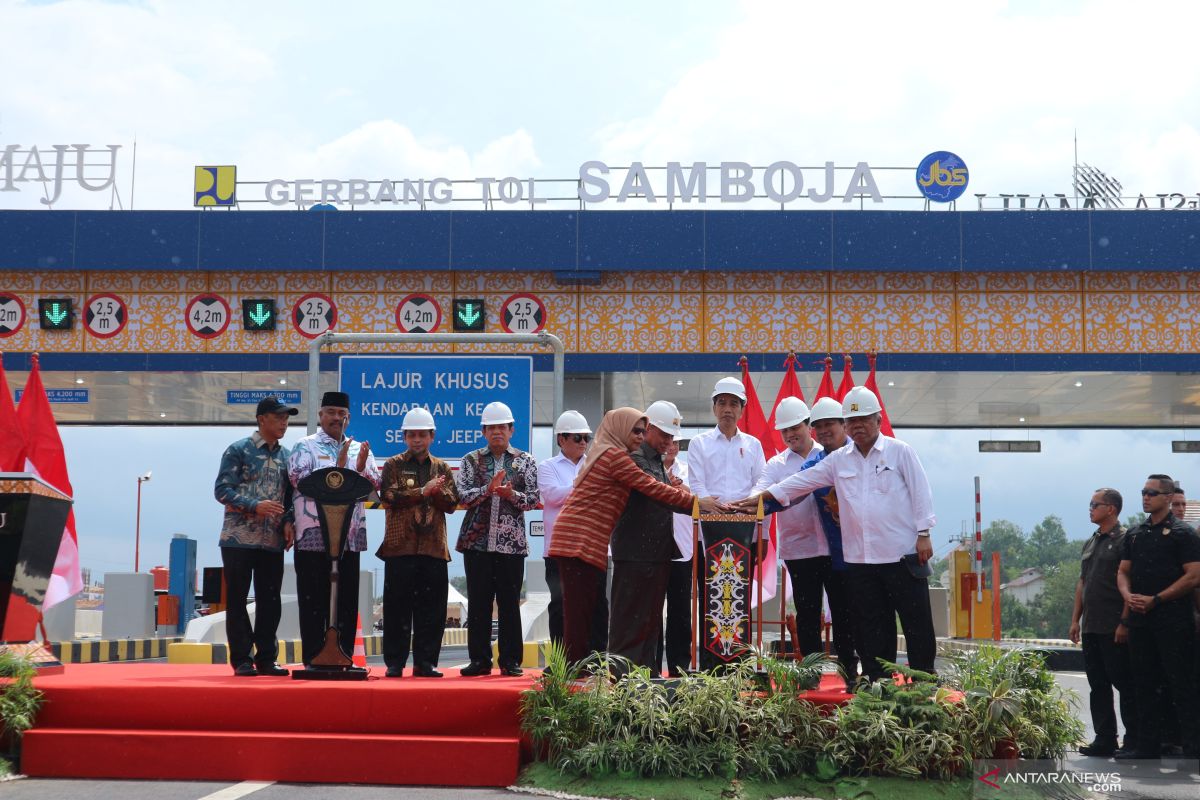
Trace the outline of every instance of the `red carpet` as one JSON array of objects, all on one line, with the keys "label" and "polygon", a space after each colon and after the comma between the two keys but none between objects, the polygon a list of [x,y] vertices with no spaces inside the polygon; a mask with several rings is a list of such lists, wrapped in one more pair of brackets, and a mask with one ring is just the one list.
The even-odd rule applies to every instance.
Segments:
[{"label": "red carpet", "polygon": [[372,680],[355,683],[300,682],[285,678],[234,678],[225,665],[105,663],[68,665],[64,675],[37,678],[36,684],[47,696],[36,726],[23,739],[21,769],[25,774],[42,777],[246,780],[414,785],[504,786],[514,782],[520,765],[519,694],[533,683],[530,678],[463,678],[449,669],[444,679],[382,679],[383,668],[372,668]]}]

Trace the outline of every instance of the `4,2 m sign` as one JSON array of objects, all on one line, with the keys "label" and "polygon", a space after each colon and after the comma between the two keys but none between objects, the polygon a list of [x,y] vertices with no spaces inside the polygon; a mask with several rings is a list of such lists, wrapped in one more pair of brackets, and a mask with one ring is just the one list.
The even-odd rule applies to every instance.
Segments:
[{"label": "4,2 m sign", "polygon": [[458,459],[484,445],[480,416],[484,406],[493,401],[505,402],[513,412],[515,420],[512,446],[528,451],[531,445],[533,398],[532,358],[528,356],[467,357],[461,356],[343,356],[339,363],[339,388],[351,397],[349,435],[360,441],[370,441],[372,451],[382,460],[405,450],[401,426],[404,415],[413,407],[427,408],[434,417],[438,433],[430,452],[441,458]]}]

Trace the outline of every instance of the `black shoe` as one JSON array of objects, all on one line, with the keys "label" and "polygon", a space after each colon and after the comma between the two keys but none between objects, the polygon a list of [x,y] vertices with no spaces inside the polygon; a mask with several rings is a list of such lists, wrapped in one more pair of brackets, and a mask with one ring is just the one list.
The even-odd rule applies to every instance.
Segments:
[{"label": "black shoe", "polygon": [[290,674],[289,670],[281,666],[277,663],[261,663],[256,665],[257,674],[265,676],[269,676],[284,677]]},{"label": "black shoe", "polygon": [[491,664],[480,662],[471,662],[468,666],[461,669],[459,673],[463,676],[468,677],[487,675],[491,675],[492,669]]},{"label": "black shoe", "polygon": [[385,677],[390,678],[399,678],[403,676],[403,667],[388,667],[385,673]]},{"label": "black shoe", "polygon": [[443,673],[437,670],[433,665],[427,664],[418,664],[414,666],[413,673],[414,677],[427,678],[443,678]]},{"label": "black shoe", "polygon": [[1181,745],[1170,743],[1163,743],[1160,750],[1160,754],[1165,757],[1180,758],[1184,756],[1184,751]]},{"label": "black shoe", "polygon": [[1096,739],[1088,744],[1080,747],[1079,752],[1082,755],[1088,757],[1109,758],[1113,756],[1117,750],[1117,746],[1115,741],[1107,741]]},{"label": "black shoe", "polygon": [[505,676],[514,677],[519,677],[523,675],[523,670],[520,666],[514,665],[500,666],[500,673]]},{"label": "black shoe", "polygon": [[242,677],[252,677],[257,675],[258,673],[253,663],[245,662],[234,667],[233,672],[235,676]]}]

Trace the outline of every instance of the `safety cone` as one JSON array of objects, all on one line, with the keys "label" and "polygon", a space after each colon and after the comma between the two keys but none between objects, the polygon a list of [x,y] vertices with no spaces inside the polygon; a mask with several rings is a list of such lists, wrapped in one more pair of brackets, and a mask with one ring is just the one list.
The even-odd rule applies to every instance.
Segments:
[{"label": "safety cone", "polygon": [[353,664],[358,667],[366,668],[367,665],[366,660],[365,645],[361,622],[361,613],[358,617],[354,645],[354,651],[352,657]]}]

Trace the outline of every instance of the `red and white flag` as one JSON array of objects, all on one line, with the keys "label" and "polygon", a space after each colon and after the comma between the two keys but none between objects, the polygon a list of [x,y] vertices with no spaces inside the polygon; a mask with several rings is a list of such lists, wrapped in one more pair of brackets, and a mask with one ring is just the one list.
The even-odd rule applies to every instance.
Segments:
[{"label": "red and white flag", "polygon": [[867,355],[870,369],[869,375],[864,383],[865,387],[874,393],[880,404],[881,410],[881,420],[880,429],[883,434],[890,437],[894,437],[894,433],[890,421],[882,396],[877,386],[876,379],[876,353],[873,352]]},{"label": "red and white flag", "polygon": [[20,472],[24,470],[26,449],[24,432],[18,419],[12,396],[3,367],[2,358],[0,358],[0,472]]},{"label": "red and white flag", "polygon": [[[748,368],[748,360],[743,356],[739,363],[742,368],[742,381],[745,387],[747,400],[745,412],[738,423],[738,429],[758,439],[763,449],[765,458],[769,459],[778,452],[774,444],[756,391],[751,380]],[[776,595],[776,544],[775,515],[771,515],[769,523],[769,538],[765,558],[756,567],[755,582],[762,582],[762,599],[764,603]],[[755,607],[758,602],[758,591],[756,586],[752,585],[751,590],[750,606]]]},{"label": "red and white flag", "polygon": [[[48,483],[69,496],[74,496],[68,473],[64,450],[53,414],[41,379],[38,356],[34,353],[32,370],[17,410],[17,416],[24,431],[26,442],[26,469],[35,473]],[[43,611],[83,590],[73,509],[68,516],[63,536],[43,606]]]},{"label": "red and white flag", "polygon": [[834,396],[839,402],[844,401],[845,397],[848,393],[855,385],[853,377],[851,372],[852,368],[852,357],[848,354],[843,354],[843,360],[844,366],[842,379]]},{"label": "red and white flag", "polygon": [[769,432],[776,452],[782,452],[785,446],[782,436],[776,428],[776,415],[779,404],[785,397],[796,397],[803,401],[804,397],[796,373],[795,366],[797,362],[796,356],[793,351],[787,357],[784,364],[786,371],[774,404],[766,423]]},{"label": "red and white flag", "polygon": [[836,398],[832,381],[831,373],[833,360],[831,356],[826,356],[824,360],[824,371],[814,398],[814,403],[822,398],[827,397]]}]

